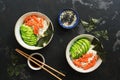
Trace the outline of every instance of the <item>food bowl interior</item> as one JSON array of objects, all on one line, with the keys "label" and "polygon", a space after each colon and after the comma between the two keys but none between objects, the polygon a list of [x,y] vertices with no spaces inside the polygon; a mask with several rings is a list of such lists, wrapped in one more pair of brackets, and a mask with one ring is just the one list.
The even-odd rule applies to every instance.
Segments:
[{"label": "food bowl interior", "polygon": [[[74,11],[76,10],[70,9],[65,9],[61,10],[58,16],[58,21],[61,27],[65,28],[66,29],[71,29],[77,26],[79,22],[80,19],[79,16],[78,12]],[[63,16],[65,20],[64,21],[68,22],[66,21],[70,22],[71,22],[71,20],[73,25],[67,25],[69,26],[65,25],[65,22],[64,25],[61,19],[61,17],[65,11],[66,12],[70,11],[70,12],[74,14],[67,14],[69,13],[67,13],[66,17],[65,15]],[[76,20],[74,19],[73,18],[76,18]],[[72,16],[74,15],[74,17]],[[69,16],[68,17],[68,15],[69,15]],[[74,22],[73,23],[73,21],[74,21]]]},{"label": "food bowl interior", "polygon": [[42,46],[31,46],[26,44],[23,40],[21,36],[20,27],[23,23],[26,17],[32,15],[37,15],[38,17],[42,17],[46,20],[48,25],[49,25],[49,27],[53,32],[54,30],[53,25],[50,19],[45,15],[39,12],[29,12],[25,14],[20,17],[17,21],[15,27],[15,35],[16,39],[21,46],[27,49],[32,50],[36,50],[41,49],[46,46],[48,45],[51,40],[53,36],[53,35],[52,33],[47,44],[46,45],[41,47]]},{"label": "food bowl interior", "polygon": [[[95,37],[91,35],[87,34],[82,34],[80,35],[79,35],[71,40],[68,44],[66,50],[66,57],[67,61],[71,68],[72,68],[76,71],[82,73],[88,73],[93,71],[99,67],[102,62],[102,60],[103,59],[99,58],[94,66],[86,70],[82,70],[84,69],[78,67],[73,64],[70,53],[70,48],[73,43],[77,40],[81,38],[86,38],[90,40],[92,43],[94,39],[95,41],[99,42],[99,40]],[[100,46],[103,50],[103,46],[101,45]]]}]

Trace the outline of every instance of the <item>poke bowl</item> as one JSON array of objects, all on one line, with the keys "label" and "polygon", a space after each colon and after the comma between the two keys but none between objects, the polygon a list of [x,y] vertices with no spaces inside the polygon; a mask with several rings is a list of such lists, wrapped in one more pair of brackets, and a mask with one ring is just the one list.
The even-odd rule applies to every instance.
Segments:
[{"label": "poke bowl", "polygon": [[95,70],[101,65],[102,61],[101,57],[99,56],[100,52],[101,51],[103,50],[103,46],[98,39],[98,38],[95,37],[95,36],[88,34],[83,34],[79,35],[71,40],[68,44],[66,50],[66,59],[70,67],[74,69],[76,71],[82,73],[87,73],[91,72]]},{"label": "poke bowl", "polygon": [[41,49],[48,45],[52,39],[54,30],[52,22],[45,14],[38,12],[30,12],[23,14],[17,21],[15,25],[15,37],[18,43],[23,47],[30,50],[36,50]]}]

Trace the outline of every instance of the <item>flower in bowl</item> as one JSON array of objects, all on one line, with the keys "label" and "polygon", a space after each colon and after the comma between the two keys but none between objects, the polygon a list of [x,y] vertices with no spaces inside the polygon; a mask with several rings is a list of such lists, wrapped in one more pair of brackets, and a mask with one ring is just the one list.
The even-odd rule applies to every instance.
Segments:
[{"label": "flower in bowl", "polygon": [[60,25],[62,27],[66,29],[71,29],[77,26],[79,22],[80,18],[79,20],[79,15],[78,14],[75,10],[71,9],[64,9],[61,11],[60,12],[58,16],[58,22]]},{"label": "flower in bowl", "polygon": [[[99,51],[103,49],[103,47],[99,40],[95,37],[89,34],[83,34],[79,35],[71,40],[68,44],[66,50],[66,58],[69,65],[75,70],[82,73],[88,73],[93,71],[99,67],[102,62],[102,60],[100,56],[99,55]],[[100,49],[96,49],[96,47],[98,48]]]},{"label": "flower in bowl", "polygon": [[15,28],[15,35],[16,39],[21,46],[27,49],[32,50],[36,50],[41,49],[49,44],[53,36],[53,32],[54,30],[53,25],[51,21],[45,14],[38,12],[30,12],[26,13],[19,18],[16,23]]}]

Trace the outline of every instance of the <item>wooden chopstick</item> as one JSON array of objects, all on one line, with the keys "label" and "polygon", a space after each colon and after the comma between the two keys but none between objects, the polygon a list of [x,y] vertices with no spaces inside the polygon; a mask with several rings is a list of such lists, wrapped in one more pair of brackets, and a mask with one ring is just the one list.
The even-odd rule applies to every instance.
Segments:
[{"label": "wooden chopstick", "polygon": [[[63,75],[61,76],[65,76],[66,75],[57,70],[46,64],[40,61],[33,57],[29,57],[36,61],[40,63],[54,71],[57,72],[57,73]],[[29,55],[22,51],[18,49],[15,49],[18,51],[26,55],[26,56],[30,56]]]},{"label": "wooden chopstick", "polygon": [[[60,80],[63,80],[60,78],[49,70],[44,67],[42,67],[43,69],[55,77]],[[29,57],[30,56],[26,56],[23,51],[22,51],[18,49],[16,49],[16,51],[26,58],[28,59]],[[41,67],[42,66],[30,58],[29,60],[36,64],[37,65]]]},{"label": "wooden chopstick", "polygon": [[[63,76],[64,76],[66,75],[62,73],[55,69],[44,63],[33,57],[32,57],[24,52],[18,49],[15,49],[17,52],[23,56],[28,59],[30,56],[30,61],[31,61],[36,64],[36,65],[41,66],[41,65],[37,63],[38,62],[45,66],[54,71],[62,75]],[[60,80],[63,80],[60,78],[49,70],[47,68],[43,67],[42,67],[43,69],[55,77]],[[36,60],[37,62],[35,62]],[[35,61],[34,62],[34,60],[35,60]]]}]

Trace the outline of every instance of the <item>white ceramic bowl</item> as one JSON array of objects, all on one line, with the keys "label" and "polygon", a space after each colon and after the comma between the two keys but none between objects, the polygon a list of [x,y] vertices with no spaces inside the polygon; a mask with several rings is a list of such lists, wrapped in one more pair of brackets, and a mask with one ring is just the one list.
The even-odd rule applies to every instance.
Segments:
[{"label": "white ceramic bowl", "polygon": [[[78,67],[74,65],[71,59],[69,49],[70,51],[70,48],[75,41],[79,39],[85,37],[83,38],[88,38],[91,42],[94,38],[97,39],[99,41],[97,38],[91,35],[87,34],[83,34],[79,35],[71,40],[68,44],[66,50],[66,57],[67,61],[71,68],[72,68],[76,71],[82,73],[88,73],[93,71],[98,68],[101,64],[102,63],[102,59],[99,57],[95,65],[92,67],[86,70],[82,69],[83,68],[78,68]],[[101,47],[103,48],[102,44]]]},{"label": "white ceramic bowl", "polygon": [[[27,16],[34,15],[38,15],[36,16],[43,17],[47,22],[51,23],[50,24],[53,32],[54,30],[53,25],[51,20],[44,14],[39,12],[29,12],[27,13],[26,13],[20,17],[17,21],[15,27],[15,31],[14,29],[15,33],[15,36],[18,43],[23,47],[30,50],[36,50],[44,48],[42,47],[34,46],[30,46],[25,43],[22,39],[20,32],[20,27],[23,23],[23,22]],[[50,42],[53,36],[53,35],[52,33],[51,37],[48,42],[44,47],[48,45]]]},{"label": "white ceramic bowl", "polygon": [[[31,65],[29,58],[28,57],[27,63],[29,67],[33,70],[39,70],[45,65],[43,65],[40,67],[35,67]],[[44,63],[45,63],[45,59],[43,55],[39,53],[32,53],[30,56],[34,57],[32,56],[37,55],[41,57],[43,62]]]}]

